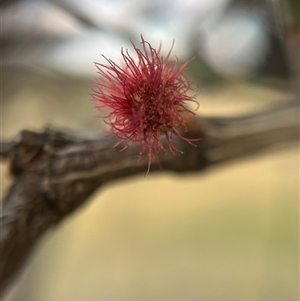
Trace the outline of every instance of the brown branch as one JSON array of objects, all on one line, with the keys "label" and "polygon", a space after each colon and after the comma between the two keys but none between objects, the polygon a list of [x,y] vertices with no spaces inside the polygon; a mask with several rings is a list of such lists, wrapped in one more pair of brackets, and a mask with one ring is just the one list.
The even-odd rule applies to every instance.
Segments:
[{"label": "brown branch", "polygon": [[[1,157],[5,160],[9,160],[12,174],[15,180],[8,194],[3,201],[1,216],[1,277],[0,286],[3,291],[16,275],[30,254],[38,239],[51,227],[55,225],[88,200],[89,196],[104,184],[132,175],[145,173],[147,166],[147,158],[143,158],[139,163],[136,158],[138,148],[133,147],[121,152],[119,147],[114,148],[115,141],[94,133],[68,133],[49,127],[40,133],[24,130],[11,142],[1,144]],[[278,145],[288,145],[292,142],[298,141],[299,133],[298,102],[291,102],[259,113],[238,118],[196,118],[192,128],[193,136],[201,138],[196,147],[175,139],[175,146],[184,151],[184,155],[168,153],[160,155],[161,168],[157,163],[152,165],[150,173],[169,171],[182,173],[187,172],[198,172],[210,166],[251,155]]]}]

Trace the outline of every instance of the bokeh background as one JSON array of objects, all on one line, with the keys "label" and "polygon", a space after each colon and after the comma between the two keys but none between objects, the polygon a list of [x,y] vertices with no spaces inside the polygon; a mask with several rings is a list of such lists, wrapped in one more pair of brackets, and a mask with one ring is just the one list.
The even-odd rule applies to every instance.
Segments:
[{"label": "bokeh background", "polygon": [[[295,144],[285,148],[278,148],[252,157],[209,169],[204,172],[181,176],[163,172],[129,178],[106,186],[93,195],[85,206],[43,237],[26,268],[7,295],[2,297],[4,301],[54,301],[138,300],[175,301],[179,300],[262,301],[298,301],[299,295],[299,145]],[[91,100],[91,87],[97,74],[93,61],[102,62],[101,53],[117,62],[121,62],[120,47],[130,48],[130,39],[138,44],[140,33],[155,46],[163,42],[163,52],[167,52],[175,38],[174,52],[181,62],[195,56],[187,71],[187,76],[200,87],[198,114],[202,116],[228,116],[245,114],[256,111],[263,107],[288,100],[291,96],[288,88],[291,77],[283,41],[285,26],[299,22],[298,1],[166,0],[87,0],[83,1],[69,0],[16,0],[2,2],[2,59],[1,63],[2,139],[10,139],[23,128],[39,130],[48,124],[76,130],[99,129],[101,122]],[[2,164],[1,180],[4,194],[11,181],[6,165]]]}]

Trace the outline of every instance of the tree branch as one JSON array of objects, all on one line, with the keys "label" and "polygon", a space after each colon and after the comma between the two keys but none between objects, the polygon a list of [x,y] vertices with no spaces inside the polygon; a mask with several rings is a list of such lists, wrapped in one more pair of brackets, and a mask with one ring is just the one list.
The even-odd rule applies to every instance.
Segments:
[{"label": "tree branch", "polygon": [[[17,274],[30,254],[38,239],[51,227],[57,224],[80,206],[85,203],[93,192],[104,184],[129,176],[144,173],[147,169],[147,158],[143,158],[138,162],[136,156],[139,151],[138,147],[132,147],[120,152],[121,146],[114,148],[116,140],[105,138],[100,133],[70,133],[47,127],[42,133],[25,130],[21,131],[12,142],[1,143],[1,156],[3,160],[9,160],[11,172],[14,177],[14,182],[3,202],[1,214],[1,276],[0,287],[2,292]],[[266,110],[258,113],[237,118],[196,118],[189,133],[189,137],[201,137],[196,148],[179,139],[174,139],[174,145],[179,149],[185,151],[184,155],[168,153],[163,154],[159,157],[160,165],[156,163],[152,165],[150,172],[158,172],[169,171],[181,173],[188,172],[198,172],[210,166],[255,154],[278,145],[288,145],[299,140],[299,133],[298,101],[293,101]]]}]

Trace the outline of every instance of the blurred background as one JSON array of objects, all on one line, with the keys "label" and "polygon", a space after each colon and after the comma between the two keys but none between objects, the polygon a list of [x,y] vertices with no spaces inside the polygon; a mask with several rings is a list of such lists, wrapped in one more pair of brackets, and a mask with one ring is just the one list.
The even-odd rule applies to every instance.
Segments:
[{"label": "blurred background", "polygon": [[[165,301],[188,300],[297,301],[299,297],[299,148],[296,144],[284,149],[276,149],[253,157],[212,168],[204,172],[179,176],[168,173],[150,173],[147,177],[139,176],[108,185],[95,194],[87,204],[43,238],[22,275],[3,300],[8,301],[150,300]],[[131,49],[130,39],[138,45],[140,33],[154,46],[163,45],[162,52],[167,53],[175,39],[174,53],[182,62],[194,57],[185,74],[200,88],[198,114],[202,116],[235,116],[256,111],[266,106],[289,100],[292,96],[288,88],[293,75],[284,42],[287,33],[299,24],[299,1],[274,0],[256,1],[239,0],[82,0],[11,0],[2,2],[1,61],[2,139],[10,139],[22,129],[40,130],[47,124],[76,130],[99,129],[101,122],[93,106],[90,94],[93,82],[97,75],[94,62],[103,62],[102,53],[119,64],[121,47]],[[5,191],[10,182],[7,166],[2,163],[2,183]]]}]

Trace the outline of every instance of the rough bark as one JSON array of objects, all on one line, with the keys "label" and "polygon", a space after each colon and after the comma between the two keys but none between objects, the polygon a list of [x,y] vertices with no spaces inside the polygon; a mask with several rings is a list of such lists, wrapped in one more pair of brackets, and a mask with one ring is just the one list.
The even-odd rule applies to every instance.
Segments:
[{"label": "rough bark", "polygon": [[[71,133],[48,127],[40,133],[26,130],[21,131],[13,141],[1,144],[1,156],[3,160],[8,160],[14,181],[2,204],[0,220],[1,224],[0,246],[1,250],[1,276],[0,287],[2,292],[19,272],[40,237],[50,228],[68,216],[72,212],[88,201],[90,195],[103,185],[119,179],[138,174],[145,174],[147,167],[147,158],[143,158],[138,162],[136,156],[139,151],[138,147],[132,147],[120,152],[121,147],[114,147],[116,140],[103,137],[100,133]],[[287,146],[299,140],[299,131],[298,100],[296,100],[250,115],[231,118],[196,118],[191,128],[190,135],[201,138],[194,147],[183,141],[175,139],[174,143],[178,149],[182,150],[185,154],[164,153],[160,155],[160,164],[154,163],[150,172],[174,172],[178,173],[199,172],[211,166],[252,155],[277,146]]]}]

